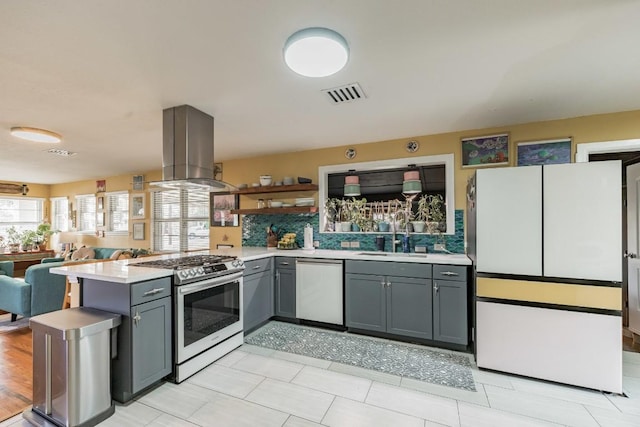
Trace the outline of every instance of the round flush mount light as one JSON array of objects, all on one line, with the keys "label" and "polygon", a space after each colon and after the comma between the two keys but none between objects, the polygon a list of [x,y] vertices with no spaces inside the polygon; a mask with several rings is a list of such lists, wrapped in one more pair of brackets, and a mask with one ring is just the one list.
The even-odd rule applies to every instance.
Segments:
[{"label": "round flush mount light", "polygon": [[59,143],[62,138],[60,134],[46,130],[36,128],[26,127],[11,127],[11,134],[16,137],[27,140],[36,142],[53,143]]},{"label": "round flush mount light", "polygon": [[330,29],[319,27],[313,27],[300,30],[290,36],[287,40],[284,47],[284,59],[288,67],[298,74],[309,77],[324,77],[332,75],[342,69],[346,64],[349,58],[349,49],[346,40],[338,33]]}]

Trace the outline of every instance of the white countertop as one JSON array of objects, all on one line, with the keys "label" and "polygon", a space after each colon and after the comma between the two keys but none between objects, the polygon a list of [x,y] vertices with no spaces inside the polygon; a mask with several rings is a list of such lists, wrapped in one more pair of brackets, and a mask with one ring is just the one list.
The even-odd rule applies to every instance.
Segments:
[{"label": "white countertop", "polygon": [[465,254],[414,254],[344,250],[305,250],[301,249],[293,250],[281,250],[273,248],[255,247],[236,248],[194,252],[187,254],[171,254],[132,259],[94,263],[78,264],[50,268],[51,273],[78,278],[85,278],[120,283],[133,283],[171,276],[174,272],[169,269],[142,267],[136,267],[135,263],[161,259],[174,258],[187,255],[206,254],[235,256],[245,261],[277,256],[284,256],[314,258],[353,260],[371,260],[389,262],[403,262],[460,265],[471,265],[470,259]]}]

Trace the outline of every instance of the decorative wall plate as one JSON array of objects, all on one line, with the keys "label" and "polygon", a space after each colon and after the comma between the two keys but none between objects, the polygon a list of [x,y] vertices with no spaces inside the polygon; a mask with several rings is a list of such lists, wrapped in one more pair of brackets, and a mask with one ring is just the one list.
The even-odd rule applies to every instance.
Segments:
[{"label": "decorative wall plate", "polygon": [[411,153],[412,153],[416,152],[419,148],[419,143],[415,140],[411,140],[406,143],[406,150]]},{"label": "decorative wall plate", "polygon": [[354,148],[350,148],[345,151],[345,157],[348,159],[352,159],[356,157],[356,151]]}]

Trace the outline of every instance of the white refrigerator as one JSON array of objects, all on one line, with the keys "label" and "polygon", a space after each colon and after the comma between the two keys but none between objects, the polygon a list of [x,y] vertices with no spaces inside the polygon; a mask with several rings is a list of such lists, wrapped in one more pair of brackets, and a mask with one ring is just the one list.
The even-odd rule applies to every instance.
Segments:
[{"label": "white refrigerator", "polygon": [[475,347],[477,363],[480,367],[618,393],[622,392],[621,293],[622,269],[622,170],[620,161],[484,169],[478,170],[468,185],[467,201],[469,254],[474,262],[475,280]]}]

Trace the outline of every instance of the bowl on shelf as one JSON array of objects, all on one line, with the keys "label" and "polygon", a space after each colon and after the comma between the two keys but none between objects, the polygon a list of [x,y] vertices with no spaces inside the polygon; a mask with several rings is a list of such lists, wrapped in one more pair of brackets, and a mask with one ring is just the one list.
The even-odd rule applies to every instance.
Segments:
[{"label": "bowl on shelf", "polygon": [[312,179],[303,177],[298,177],[297,179],[299,184],[308,184],[312,183]]},{"label": "bowl on shelf", "polygon": [[238,189],[245,189],[249,186],[245,183],[240,184],[238,185]]},{"label": "bowl on shelf", "polygon": [[279,201],[272,201],[271,203],[271,207],[276,208],[284,207],[283,206],[283,202]]},{"label": "bowl on shelf", "polygon": [[283,202],[282,207],[293,207],[294,205],[290,203],[284,203]]},{"label": "bowl on shelf", "polygon": [[251,186],[254,187],[260,187],[260,184],[258,183],[252,183]]},{"label": "bowl on shelf", "polygon": [[294,180],[293,177],[289,177],[287,176],[283,178],[283,184],[286,185],[292,185],[294,184]]},{"label": "bowl on shelf", "polygon": [[272,179],[271,175],[263,175],[261,176],[260,177],[260,185],[263,186],[267,186],[271,185],[272,181]]}]

